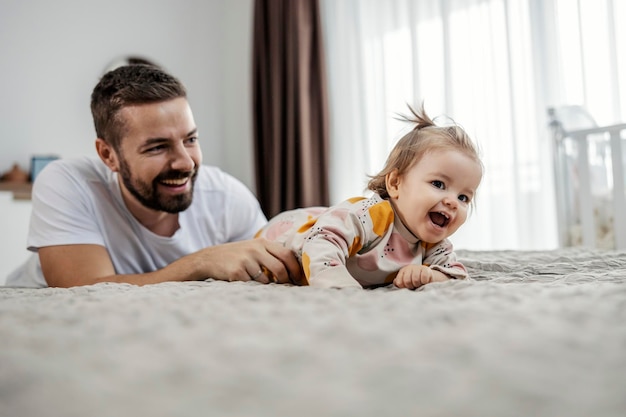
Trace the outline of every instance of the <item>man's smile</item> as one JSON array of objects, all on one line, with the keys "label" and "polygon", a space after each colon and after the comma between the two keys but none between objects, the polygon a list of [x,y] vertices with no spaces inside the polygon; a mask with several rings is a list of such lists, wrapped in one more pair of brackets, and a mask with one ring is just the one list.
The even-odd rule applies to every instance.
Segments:
[{"label": "man's smile", "polygon": [[161,183],[170,186],[180,186],[185,185],[188,181],[190,177],[184,177],[186,178],[174,179],[165,179],[158,181]]}]

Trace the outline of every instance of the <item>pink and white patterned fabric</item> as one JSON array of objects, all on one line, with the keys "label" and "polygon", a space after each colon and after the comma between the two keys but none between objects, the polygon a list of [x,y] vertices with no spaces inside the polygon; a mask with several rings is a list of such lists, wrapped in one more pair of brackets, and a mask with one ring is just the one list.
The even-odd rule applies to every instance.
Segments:
[{"label": "pink and white patterned fabric", "polygon": [[391,203],[377,195],[369,198],[361,197],[352,198],[330,208],[320,207],[303,208],[284,212],[271,219],[269,223],[257,233],[258,237],[281,243],[294,251],[302,265],[308,285],[326,287],[344,287],[348,286],[371,287],[391,284],[400,269],[408,264],[423,264],[442,272],[451,278],[463,279],[468,276],[466,268],[457,260],[451,242],[447,239],[435,244],[427,244],[411,233],[395,214]]}]

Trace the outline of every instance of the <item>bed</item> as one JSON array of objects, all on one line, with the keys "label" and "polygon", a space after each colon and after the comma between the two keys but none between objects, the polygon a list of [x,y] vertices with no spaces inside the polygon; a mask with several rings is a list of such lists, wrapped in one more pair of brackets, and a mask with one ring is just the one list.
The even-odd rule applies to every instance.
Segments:
[{"label": "bed", "polygon": [[372,290],[333,290],[270,284],[212,281],[161,284],[142,287],[112,283],[66,289],[34,289],[0,288],[0,416],[9,416],[347,416],[626,416],[626,251],[572,248],[543,252],[489,251],[459,251],[460,257],[468,267],[473,279],[431,284],[416,292],[385,287]]}]

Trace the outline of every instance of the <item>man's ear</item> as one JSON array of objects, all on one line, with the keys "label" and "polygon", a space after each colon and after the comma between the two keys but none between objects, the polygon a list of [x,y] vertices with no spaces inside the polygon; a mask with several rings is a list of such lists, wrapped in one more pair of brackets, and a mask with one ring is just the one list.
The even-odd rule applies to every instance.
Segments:
[{"label": "man's ear", "polygon": [[98,137],[95,142],[96,149],[99,156],[104,163],[114,172],[119,172],[119,163],[117,154],[110,144],[109,144],[104,140]]},{"label": "man's ear", "polygon": [[396,168],[386,175],[385,179],[387,192],[390,198],[396,198],[399,194],[399,186],[401,181],[401,177]]}]

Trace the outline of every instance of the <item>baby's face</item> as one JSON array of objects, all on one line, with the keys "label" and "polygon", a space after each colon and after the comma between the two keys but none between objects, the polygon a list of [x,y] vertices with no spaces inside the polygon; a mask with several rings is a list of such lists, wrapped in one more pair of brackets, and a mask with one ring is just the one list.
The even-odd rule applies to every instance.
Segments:
[{"label": "baby's face", "polygon": [[455,150],[439,150],[430,152],[424,155],[421,160],[400,177],[395,171],[387,176],[387,188],[392,202],[398,214],[406,227],[416,236],[427,243],[437,243],[451,235],[466,221],[470,205],[482,178],[482,169],[479,163],[463,153]]}]

